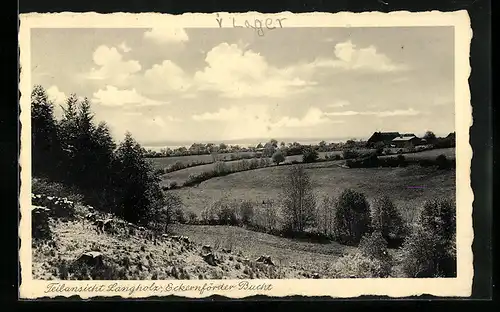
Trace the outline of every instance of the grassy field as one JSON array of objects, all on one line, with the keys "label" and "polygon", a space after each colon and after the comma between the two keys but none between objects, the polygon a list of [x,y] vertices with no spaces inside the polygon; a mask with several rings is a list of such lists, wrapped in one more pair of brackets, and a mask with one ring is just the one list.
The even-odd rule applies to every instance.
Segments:
[{"label": "grassy field", "polygon": [[[209,163],[201,165],[192,167],[171,172],[163,175],[162,178],[162,186],[168,186],[174,180],[178,185],[182,185],[188,178],[192,174],[199,174],[203,172],[212,170],[214,167],[214,163]],[[295,155],[293,156],[287,156],[284,163],[288,164],[294,161],[302,162],[302,155]],[[154,165],[158,168],[161,166],[161,160],[166,158],[158,158],[156,159],[152,159]],[[324,159],[326,154],[330,155],[335,153],[333,151],[328,153],[319,153],[320,158]],[[229,165],[242,161],[243,160],[236,160],[232,161],[225,161]]]},{"label": "grassy field", "polygon": [[[149,159],[155,168],[160,169],[165,168],[177,162],[180,162],[185,164],[189,164],[193,162],[199,162],[204,163],[208,165],[213,163],[213,159],[211,155],[191,155],[189,156],[161,157],[162,158],[149,158]],[[242,155],[250,155],[254,153],[250,152],[247,152],[245,153],[237,153],[219,154],[218,158],[222,158],[226,161],[238,161],[236,160],[231,160],[231,154]],[[302,155],[294,155],[292,156],[287,156],[285,162],[302,161]],[[332,152],[319,152],[319,158],[325,158],[325,155],[329,155],[342,154],[342,151],[336,151]]]},{"label": "grassy field", "polygon": [[291,267],[309,271],[323,271],[323,276],[333,261],[347,252],[355,250],[355,248],[338,244],[334,242],[324,244],[312,243],[294,240],[248,230],[239,227],[223,226],[176,225],[172,225],[172,231],[177,234],[185,235],[202,244],[207,244],[213,246],[220,246],[220,248],[228,248],[237,253],[243,252],[252,259],[257,258],[262,255],[269,255],[275,261],[277,265]]},{"label": "grassy field", "polygon": [[[338,196],[345,188],[351,188],[363,192],[371,201],[374,197],[385,194],[389,196],[395,203],[408,221],[413,220],[415,213],[425,200],[439,196],[455,198],[455,171],[442,171],[432,168],[423,168],[419,166],[411,166],[404,168],[360,168],[346,169],[339,166],[344,161],[329,161],[315,164],[305,164],[306,172],[310,175],[315,192],[319,198],[324,195]],[[289,166],[271,167],[236,173],[222,177],[217,177],[201,183],[197,188],[186,188],[170,191],[179,195],[182,199],[186,209],[199,214],[203,209],[214,201],[225,196],[238,201],[245,201],[261,202],[265,200],[279,200],[283,180],[288,171]]]}]

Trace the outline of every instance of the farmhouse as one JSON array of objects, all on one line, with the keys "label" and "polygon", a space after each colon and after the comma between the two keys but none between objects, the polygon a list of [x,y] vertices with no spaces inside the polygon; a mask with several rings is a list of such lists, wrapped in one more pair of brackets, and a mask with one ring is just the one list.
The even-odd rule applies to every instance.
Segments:
[{"label": "farmhouse", "polygon": [[421,139],[412,134],[408,134],[406,135],[402,135],[393,139],[391,143],[393,145],[396,147],[406,147],[419,145],[423,143]]},{"label": "farmhouse", "polygon": [[398,132],[376,132],[368,139],[367,144],[368,146],[372,146],[379,142],[381,142],[385,144],[391,144],[392,140],[402,135]]}]

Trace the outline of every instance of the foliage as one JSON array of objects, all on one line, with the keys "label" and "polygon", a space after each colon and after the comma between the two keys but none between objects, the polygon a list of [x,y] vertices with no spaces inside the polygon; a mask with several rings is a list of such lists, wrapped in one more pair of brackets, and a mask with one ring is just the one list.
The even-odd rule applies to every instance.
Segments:
[{"label": "foliage", "polygon": [[285,226],[287,230],[295,232],[303,232],[308,225],[313,221],[315,206],[315,198],[313,193],[312,184],[309,176],[302,165],[292,165],[286,178],[283,185],[283,194],[284,198],[283,207],[283,214],[285,218]]},{"label": "foliage", "polygon": [[401,244],[408,233],[407,227],[400,213],[388,196],[382,196],[375,200],[372,206],[372,214],[371,212],[372,226],[373,230],[379,232],[385,240],[398,246]]},{"label": "foliage", "polygon": [[410,237],[406,241],[402,249],[403,257],[403,269],[409,277],[456,277],[456,214],[454,201],[443,199],[429,201],[425,203]]},{"label": "foliage", "polygon": [[335,236],[341,243],[350,244],[358,244],[362,236],[370,230],[370,208],[364,194],[355,191],[350,189],[346,189],[341,194],[337,202],[334,219]]},{"label": "foliage", "polygon": [[285,161],[285,157],[282,151],[278,150],[272,155],[272,159],[275,164],[278,165],[283,162]]},{"label": "foliage", "polygon": [[95,122],[90,102],[87,98],[80,100],[74,93],[69,96],[63,109],[64,113],[60,121],[56,121],[53,114],[53,106],[48,99],[46,91],[40,86],[34,86],[32,94],[33,176],[38,177],[43,177],[50,181],[59,182],[66,186],[79,191],[83,196],[86,202],[101,210],[114,213],[125,218],[130,222],[145,223],[163,204],[163,194],[159,185],[159,177],[145,157],[145,150],[134,140],[130,134],[126,134],[124,141],[117,147],[106,124]]},{"label": "foliage", "polygon": [[318,152],[314,149],[310,147],[306,147],[308,148],[304,148],[302,153],[303,155],[303,163],[310,163],[314,162],[318,160],[319,156]]}]

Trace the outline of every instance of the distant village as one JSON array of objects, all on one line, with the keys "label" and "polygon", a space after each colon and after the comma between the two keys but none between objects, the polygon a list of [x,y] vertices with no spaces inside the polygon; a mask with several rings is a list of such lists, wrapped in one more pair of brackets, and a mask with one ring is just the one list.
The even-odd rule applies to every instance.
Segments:
[{"label": "distant village", "polygon": [[431,146],[437,148],[455,147],[455,132],[450,133],[445,137],[436,137],[433,132],[428,131],[423,137],[419,137],[412,133],[388,132],[375,132],[366,140],[348,140],[345,142],[333,142],[329,143],[322,141],[314,145],[307,144],[302,144],[298,142],[288,143],[282,142],[272,139],[267,142],[262,142],[254,146],[247,146],[231,145],[223,143],[218,144],[210,143],[194,143],[189,147],[181,147],[173,149],[169,148],[165,148],[160,151],[146,150],[147,157],[164,157],[179,156],[221,154],[230,153],[249,153],[266,154],[266,151],[280,149],[286,152],[286,155],[298,155],[302,153],[304,147],[312,148],[320,152],[338,151],[339,150],[355,148],[370,148],[374,149],[381,148],[400,148],[411,149],[417,147]]}]

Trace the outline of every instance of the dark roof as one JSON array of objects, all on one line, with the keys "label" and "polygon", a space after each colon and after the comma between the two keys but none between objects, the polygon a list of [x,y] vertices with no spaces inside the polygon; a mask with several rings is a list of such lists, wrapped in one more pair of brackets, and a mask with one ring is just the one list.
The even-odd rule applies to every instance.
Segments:
[{"label": "dark roof", "polygon": [[376,141],[374,142],[383,141],[390,141],[394,139],[395,138],[400,136],[399,132],[376,132],[367,140],[370,142]]},{"label": "dark roof", "polygon": [[403,134],[400,136],[405,137],[416,137],[415,134],[411,133],[405,133],[407,134]]}]

